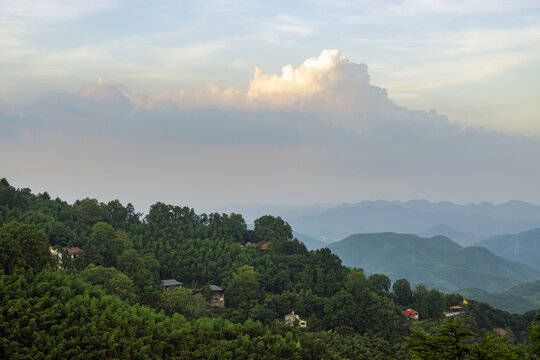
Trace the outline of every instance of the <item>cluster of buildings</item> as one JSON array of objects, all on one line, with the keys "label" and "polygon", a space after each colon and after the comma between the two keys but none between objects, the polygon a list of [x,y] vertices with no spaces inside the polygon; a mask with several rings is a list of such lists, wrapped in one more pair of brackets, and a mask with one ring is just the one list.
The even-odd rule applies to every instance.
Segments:
[{"label": "cluster of buildings", "polygon": [[[463,300],[462,305],[458,305],[452,306],[446,311],[445,310],[444,314],[446,318],[453,317],[460,315],[463,311],[463,305],[467,305],[469,303],[465,300]],[[407,309],[402,312],[407,318],[415,320],[419,320],[419,312],[411,308]]]},{"label": "cluster of buildings", "polygon": [[[58,267],[60,267],[62,263],[62,255],[67,254],[70,259],[74,260],[84,251],[78,247],[68,247],[66,248],[51,248],[50,250],[57,260]],[[212,284],[208,286],[211,292],[209,301],[210,305],[221,308],[225,308],[225,298],[224,289],[216,285]],[[284,323],[293,326],[307,327],[307,321],[292,311],[292,312],[284,316]],[[168,291],[172,289],[185,286],[183,285],[185,284],[175,279],[166,279],[161,280],[164,291]],[[263,250],[269,249],[269,241],[262,241],[257,243],[247,243],[242,247],[251,247]],[[192,289],[192,295],[202,295],[204,288]]]},{"label": "cluster of buildings", "polygon": [[[225,308],[225,298],[224,289],[214,284],[208,286],[211,292],[209,301],[210,305],[218,307]],[[307,327],[307,321],[299,316],[292,311],[292,312],[284,316],[284,323],[293,326]],[[165,292],[175,288],[181,287],[185,284],[175,279],[163,279],[162,282],[163,288]],[[203,288],[199,289],[192,289],[192,295],[201,295],[204,290]]]},{"label": "cluster of buildings", "polygon": [[[209,301],[210,305],[222,308],[225,308],[225,298],[224,289],[216,285],[211,284],[209,286],[211,293]],[[166,279],[162,281],[161,279],[164,291],[168,291],[175,288],[183,287],[183,283],[178,281],[175,279]],[[192,295],[201,295],[204,289],[202,288],[200,289],[192,289]]]}]

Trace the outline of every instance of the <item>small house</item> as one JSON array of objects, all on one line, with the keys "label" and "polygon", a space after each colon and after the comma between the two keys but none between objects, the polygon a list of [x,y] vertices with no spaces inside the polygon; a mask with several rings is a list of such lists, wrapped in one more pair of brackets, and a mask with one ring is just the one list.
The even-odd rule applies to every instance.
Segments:
[{"label": "small house", "polygon": [[225,306],[225,302],[224,289],[216,285],[209,285],[211,291],[210,304],[213,306],[224,308]]},{"label": "small house", "polygon": [[161,279],[164,290],[164,291],[168,291],[168,290],[183,286],[184,285],[183,283],[178,281],[175,279],[164,279],[166,280],[162,280]]},{"label": "small house", "polygon": [[267,241],[260,241],[260,242],[253,244],[252,247],[257,248],[262,250],[266,250],[269,249],[269,242]]},{"label": "small house", "polygon": [[285,323],[292,326],[296,324],[297,322],[300,327],[307,327],[307,321],[303,319],[298,315],[293,312],[295,311],[292,311],[292,312],[286,315],[285,315],[284,319]]},{"label": "small house", "polygon": [[56,268],[57,270],[61,268],[62,268],[62,260],[63,256],[67,254],[67,256],[72,260],[74,260],[84,251],[78,247],[58,248],[56,248],[50,247],[50,251],[53,256],[55,257],[56,263]]},{"label": "small house", "polygon": [[444,312],[445,317],[453,317],[461,314],[463,309],[463,307],[459,305],[455,305],[450,307],[449,310]]},{"label": "small house", "polygon": [[[218,307],[225,308],[225,302],[224,289],[216,285],[209,285],[208,287],[210,290],[210,296],[209,301],[210,305]],[[192,295],[202,295],[204,288],[199,288],[201,289],[193,289],[192,291]]]},{"label": "small house", "polygon": [[419,312],[413,309],[410,308],[404,311],[403,312],[404,315],[411,319],[418,320],[419,318]]},{"label": "small house", "polygon": [[83,250],[78,247],[70,247],[66,249],[69,257],[72,259],[74,259],[78,256],[80,255],[80,254]]}]

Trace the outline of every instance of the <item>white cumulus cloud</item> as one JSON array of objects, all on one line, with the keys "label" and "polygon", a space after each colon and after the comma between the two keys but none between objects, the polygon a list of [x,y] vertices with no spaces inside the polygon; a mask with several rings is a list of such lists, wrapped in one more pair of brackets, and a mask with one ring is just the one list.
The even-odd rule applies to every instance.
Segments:
[{"label": "white cumulus cloud", "polygon": [[204,88],[195,90],[165,90],[153,96],[131,94],[124,86],[101,81],[83,92],[84,95],[96,97],[117,96],[110,92],[109,86],[115,86],[136,105],[136,110],[161,110],[168,109],[173,105],[183,110],[205,107],[215,107],[223,109],[262,110],[294,110],[320,113],[322,111],[334,122],[345,122],[339,120],[348,119],[352,116],[360,118],[383,113],[390,110],[395,110],[384,89],[371,85],[366,65],[351,62],[337,50],[324,50],[319,56],[308,59],[296,68],[290,64],[283,67],[281,74],[265,74],[257,67],[247,89],[225,88],[210,84]]}]

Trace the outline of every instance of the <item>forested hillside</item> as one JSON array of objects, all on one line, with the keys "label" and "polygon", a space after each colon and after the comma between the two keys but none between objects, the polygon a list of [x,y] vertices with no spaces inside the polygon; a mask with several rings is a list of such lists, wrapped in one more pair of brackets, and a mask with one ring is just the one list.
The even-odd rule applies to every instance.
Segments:
[{"label": "forested hillside", "polygon": [[[417,308],[422,319],[439,319],[445,309],[462,303],[463,297],[419,286],[412,290],[406,279],[400,279],[392,285],[387,275],[377,274],[366,276],[362,270],[348,268],[327,248],[311,251],[293,237],[291,227],[279,217],[265,216],[256,219],[253,230],[249,230],[240,214],[196,214],[192,208],[155,203],[144,218],[131,204],[123,205],[117,199],[104,204],[90,197],[69,204],[46,193],[32,194],[30,189],[16,189],[3,178],[0,182],[0,209],[1,311],[0,342],[2,358],[183,358],[246,359],[250,358],[345,359],[409,359],[415,350],[404,347],[412,323],[401,312],[408,307]],[[536,344],[536,327],[530,327],[534,312],[518,317],[471,301],[468,306],[469,320],[464,320],[463,325],[472,328],[479,342],[496,327],[506,329],[509,343],[522,345],[499,345],[512,354],[534,353]],[[207,300],[207,284],[225,288],[226,308],[211,307]],[[283,324],[284,316],[293,311],[307,321],[307,328]],[[180,280],[185,286],[164,292],[160,279]],[[72,260],[67,247],[79,247],[82,251]],[[62,259],[51,256],[50,247],[58,249]],[[192,295],[192,289],[201,289],[201,295]],[[265,247],[252,245],[265,243]]]}]

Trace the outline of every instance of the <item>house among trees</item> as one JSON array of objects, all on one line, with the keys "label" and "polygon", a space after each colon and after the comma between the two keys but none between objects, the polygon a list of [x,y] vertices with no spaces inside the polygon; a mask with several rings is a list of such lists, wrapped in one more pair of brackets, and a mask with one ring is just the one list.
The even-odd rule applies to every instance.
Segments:
[{"label": "house among trees", "polygon": [[74,259],[78,256],[84,251],[78,247],[70,247],[66,249],[69,257],[72,259]]},{"label": "house among trees", "polygon": [[264,250],[268,250],[270,247],[270,242],[268,241],[259,241],[261,242],[254,243],[248,242],[243,245],[240,246],[243,248],[250,247],[259,249]]},{"label": "house among trees", "polygon": [[225,306],[225,302],[224,289],[218,286],[214,285],[209,285],[211,291],[210,304],[213,306],[224,308]]},{"label": "house among trees", "polygon": [[179,287],[183,286],[184,285],[183,283],[178,281],[175,279],[164,279],[166,280],[161,280],[163,285],[164,291],[165,291]]},{"label": "house among trees", "polygon": [[51,247],[51,254],[53,254],[56,258],[57,262],[62,265],[62,254],[65,250],[72,261],[84,251],[82,249],[76,246],[75,247],[63,248],[56,248]]},{"label": "house among trees", "polygon": [[218,307],[225,308],[225,302],[224,289],[216,285],[212,284],[205,288],[197,289],[193,289],[192,292],[193,295],[202,295],[204,292],[209,290],[209,293],[204,296],[208,299],[210,305]]},{"label": "house among trees", "polygon": [[404,311],[403,312],[404,315],[411,319],[418,320],[419,318],[419,312],[413,309],[410,308]]},{"label": "house among trees", "polygon": [[456,306],[451,306],[448,311],[444,312],[445,317],[451,317],[456,316],[462,313],[463,307],[459,305],[454,305]]},{"label": "house among trees", "polygon": [[293,312],[295,311],[292,311],[292,312],[286,315],[285,316],[285,323],[292,326],[298,324],[298,326],[303,327],[307,327],[307,321],[303,319],[298,315]]},{"label": "house among trees", "polygon": [[262,250],[266,250],[269,249],[269,241],[259,241],[261,242],[253,243],[253,244],[248,242],[246,245],[247,246],[260,249]]}]

